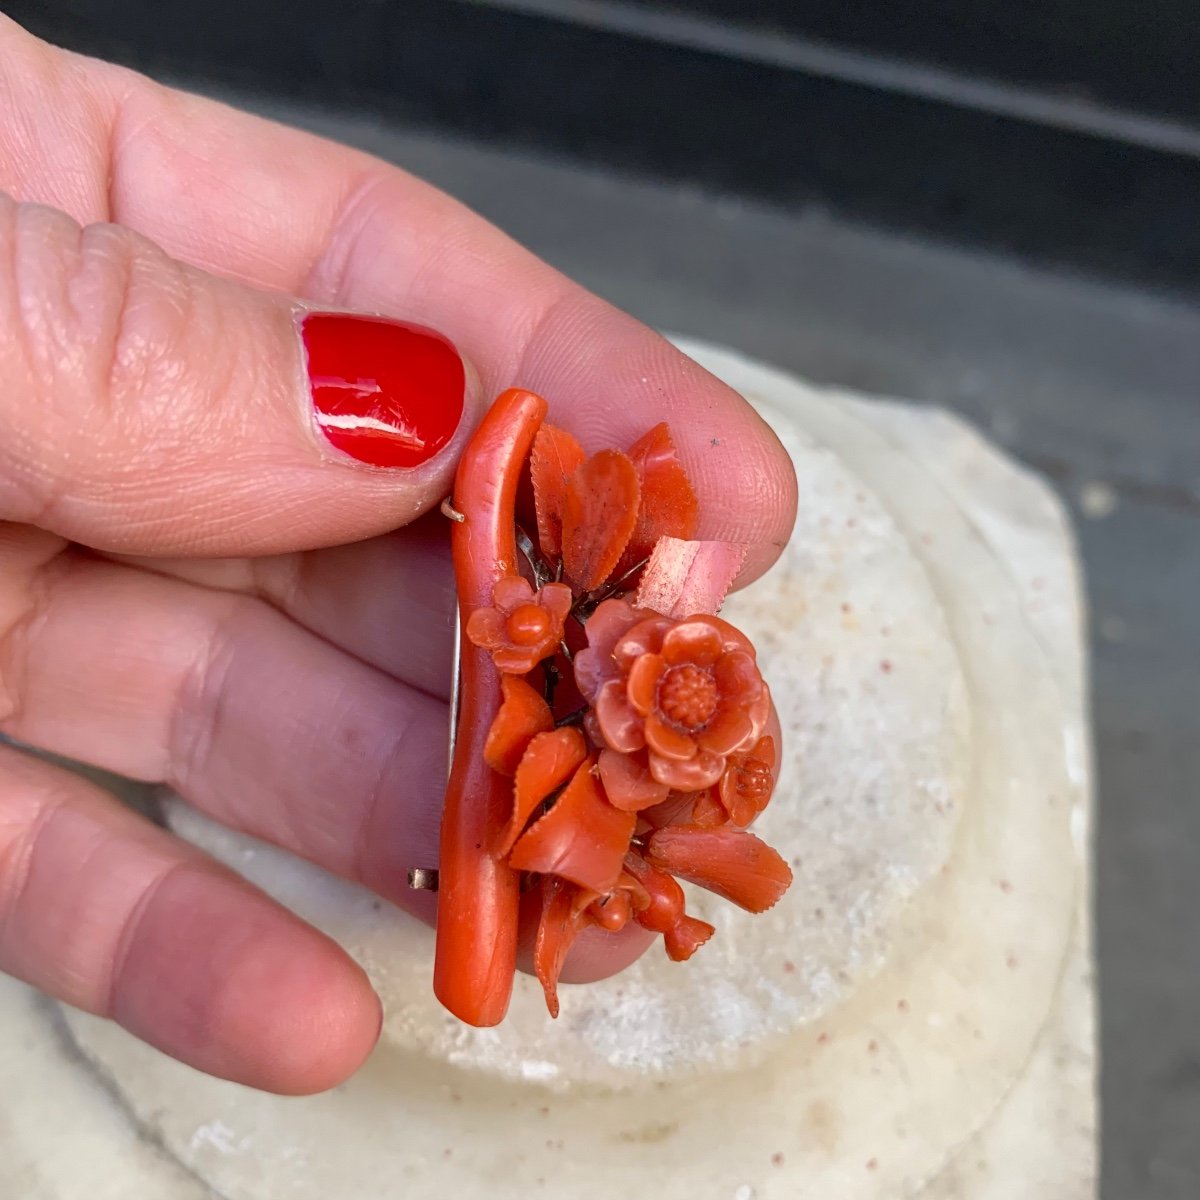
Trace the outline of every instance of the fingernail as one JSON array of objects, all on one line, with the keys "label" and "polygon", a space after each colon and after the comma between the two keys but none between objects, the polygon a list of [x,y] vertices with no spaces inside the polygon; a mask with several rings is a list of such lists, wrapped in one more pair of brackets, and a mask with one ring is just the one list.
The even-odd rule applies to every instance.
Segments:
[{"label": "fingernail", "polygon": [[466,371],[454,345],[435,331],[403,322],[347,314],[309,313],[301,320],[301,335],[307,354],[307,369],[316,422],[322,433],[336,449],[363,463],[379,467],[415,467],[429,460],[450,441],[463,416]]}]

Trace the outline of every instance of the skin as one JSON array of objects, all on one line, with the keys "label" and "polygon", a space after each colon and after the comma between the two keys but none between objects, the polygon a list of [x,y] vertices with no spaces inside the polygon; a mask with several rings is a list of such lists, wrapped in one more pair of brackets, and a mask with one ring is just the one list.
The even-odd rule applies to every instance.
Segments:
[{"label": "skin", "polygon": [[[576,286],[450,198],[379,160],[46,46],[0,16],[0,471],[0,731],[35,746],[173,788],[213,817],[306,857],[430,921],[433,899],[405,888],[407,866],[436,862],[445,752],[451,588],[444,519],[431,511],[449,490],[459,448],[490,398],[514,383],[542,393],[587,450],[627,445],[658,420],[669,421],[701,502],[700,536],[748,543],[747,583],[773,562],[793,522],[796,489],[787,456],[741,399],[645,327]],[[0,746],[0,968],[68,1002],[114,1018],[138,1036],[205,1071],[265,1089],[302,1094],[332,1087],[358,1068],[379,1035],[380,1006],[364,974],[337,946],[214,863],[66,772]],[[417,470],[373,471],[339,457],[313,428],[294,323],[300,303],[414,319],[449,336],[466,358],[470,382],[464,426],[439,457]],[[594,978],[620,968],[643,947],[639,940],[579,941],[568,977]]]}]

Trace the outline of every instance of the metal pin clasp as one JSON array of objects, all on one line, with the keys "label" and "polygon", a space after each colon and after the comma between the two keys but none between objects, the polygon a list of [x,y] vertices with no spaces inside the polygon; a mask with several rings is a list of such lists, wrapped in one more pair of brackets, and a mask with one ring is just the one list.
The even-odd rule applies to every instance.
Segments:
[{"label": "metal pin clasp", "polygon": [[454,617],[454,633],[450,688],[448,757],[447,766],[448,777],[453,768],[460,706],[462,643],[462,620],[456,606]]},{"label": "metal pin clasp", "polygon": [[438,870],[429,868],[414,868],[409,870],[407,878],[409,887],[414,890],[421,890],[434,892],[438,891]]},{"label": "metal pin clasp", "polygon": [[[462,650],[461,640],[462,636],[461,615],[456,602],[454,621],[454,632],[453,655],[451,670],[450,703],[450,726],[447,770],[448,776],[453,767],[460,702],[460,670]],[[455,508],[452,495],[441,501],[440,512],[449,519],[458,523],[466,521],[466,515]]]}]

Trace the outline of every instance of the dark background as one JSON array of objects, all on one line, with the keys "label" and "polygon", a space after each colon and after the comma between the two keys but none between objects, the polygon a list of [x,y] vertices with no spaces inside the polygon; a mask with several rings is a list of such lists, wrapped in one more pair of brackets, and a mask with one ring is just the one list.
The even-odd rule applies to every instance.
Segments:
[{"label": "dark background", "polygon": [[1076,519],[1089,582],[1099,793],[1097,926],[1102,1010],[1104,1200],[1196,1200],[1200,1195],[1200,245],[1200,6],[1180,0],[914,0],[910,3],[682,0],[673,5],[595,0],[364,0],[339,6],[314,0],[173,4],[165,0],[6,0],[4,11],[42,35],[362,145],[442,185],[594,289],[657,326],[711,338],[816,379],[953,407],[1053,480]]},{"label": "dark background", "polygon": [[[11,0],[5,11],[56,41],[163,72],[519,145],[794,205],[822,202],[849,216],[1194,290],[1200,277],[1200,18],[1188,0],[1016,0],[919,0],[903,3],[683,0],[672,6],[604,0],[350,0],[248,0],[182,4],[151,0]],[[1004,110],[1034,95],[1042,100],[1040,120],[1015,119]]]}]

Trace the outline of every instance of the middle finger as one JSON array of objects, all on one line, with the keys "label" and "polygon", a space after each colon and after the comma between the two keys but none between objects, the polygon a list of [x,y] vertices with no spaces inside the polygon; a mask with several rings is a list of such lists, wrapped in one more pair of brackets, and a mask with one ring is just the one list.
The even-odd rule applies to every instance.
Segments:
[{"label": "middle finger", "polygon": [[449,695],[453,631],[457,608],[444,517],[436,512],[393,533],[351,545],[254,559],[156,559],[113,556],[112,560],[211,589],[257,597],[319,637],[390,676],[445,701]]},{"label": "middle finger", "polygon": [[30,744],[134,778],[167,783],[218,820],[285,847],[428,918],[430,896],[407,889],[408,868],[435,865],[448,733],[445,704],[330,645],[255,598],[208,589],[123,566],[67,553],[21,585],[5,580],[28,602],[1,606],[11,620],[8,635],[0,628],[0,692],[9,702],[0,730]]}]

